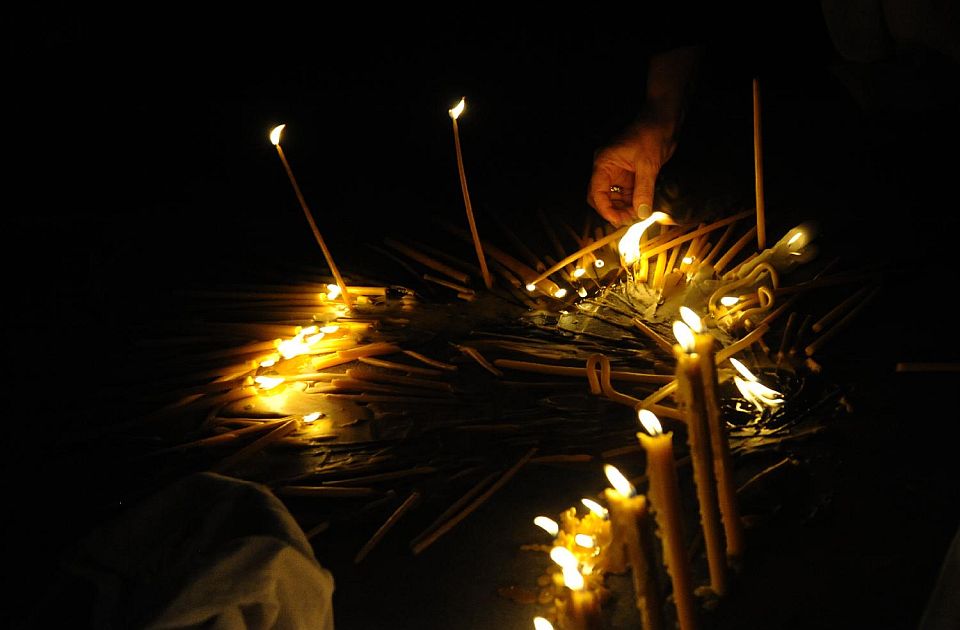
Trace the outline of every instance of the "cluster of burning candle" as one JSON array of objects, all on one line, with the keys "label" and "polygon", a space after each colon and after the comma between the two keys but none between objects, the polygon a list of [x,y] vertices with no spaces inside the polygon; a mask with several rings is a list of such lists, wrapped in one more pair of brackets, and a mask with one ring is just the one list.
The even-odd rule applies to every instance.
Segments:
[{"label": "cluster of burning candle", "polygon": [[[606,507],[588,498],[581,501],[589,511],[580,519],[574,507],[562,513],[558,522],[540,515],[533,522],[554,537],[550,557],[560,569],[555,572],[556,621],[561,629],[600,629],[605,574],[631,572],[635,601],[645,630],[664,628],[664,594],[660,592],[657,557],[661,559],[670,580],[675,616],[682,630],[697,628],[698,612],[694,574],[687,552],[687,536],[671,432],[664,430],[657,415],[639,404],[636,413],[644,430],[636,434],[646,458],[647,495],[642,495],[614,465],[603,466],[611,486],[603,491]],[[726,427],[721,415],[714,336],[703,330],[700,318],[690,308],[681,308],[682,321],[674,322],[677,396],[690,454],[709,577],[708,590],[719,598],[728,591],[728,574],[745,550]],[[754,404],[774,405],[783,402],[778,393],[763,386],[740,361],[733,364],[743,377],[737,384]],[[534,628],[551,628],[551,621],[538,616]]]}]

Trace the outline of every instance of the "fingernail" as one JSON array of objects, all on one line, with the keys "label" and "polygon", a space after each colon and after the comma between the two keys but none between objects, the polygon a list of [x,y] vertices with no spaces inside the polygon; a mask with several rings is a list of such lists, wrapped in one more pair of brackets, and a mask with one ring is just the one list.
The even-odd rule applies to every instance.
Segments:
[{"label": "fingernail", "polygon": [[640,204],[636,209],[636,213],[638,217],[643,218],[649,217],[652,211],[651,205],[646,204]]}]

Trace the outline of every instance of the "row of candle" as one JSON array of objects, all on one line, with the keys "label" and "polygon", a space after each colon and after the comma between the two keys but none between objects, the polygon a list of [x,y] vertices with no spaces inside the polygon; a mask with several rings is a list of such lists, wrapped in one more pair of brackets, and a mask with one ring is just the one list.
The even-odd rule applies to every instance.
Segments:
[{"label": "row of candle", "polygon": [[[659,539],[662,560],[670,580],[677,621],[682,630],[698,627],[693,573],[686,549],[683,512],[671,432],[664,431],[656,414],[638,404],[638,420],[645,430],[636,435],[646,455],[647,494],[642,496],[615,466],[605,465],[605,473],[612,486],[602,492],[607,508],[586,498],[583,502],[591,512],[579,520],[573,507],[562,514],[559,524],[542,515],[533,521],[555,537],[551,558],[563,569],[558,575],[557,617],[560,628],[599,628],[603,574],[631,571],[635,597],[643,629],[663,628],[662,597],[656,577],[655,542]],[[682,320],[674,323],[677,396],[687,434],[700,520],[705,544],[710,590],[719,597],[726,593],[728,572],[745,550],[726,429],[720,411],[714,337],[703,330],[701,319],[692,310],[681,306]],[[746,396],[751,384],[759,388],[753,398],[773,405],[782,402],[777,393],[761,385],[742,363],[731,361],[743,377],[736,380]],[[536,628],[552,627],[546,619],[538,618]]]}]

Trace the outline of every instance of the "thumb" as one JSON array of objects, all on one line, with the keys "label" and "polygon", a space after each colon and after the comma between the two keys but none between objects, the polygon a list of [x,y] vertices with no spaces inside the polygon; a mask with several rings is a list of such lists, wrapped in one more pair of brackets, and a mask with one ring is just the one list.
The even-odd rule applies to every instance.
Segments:
[{"label": "thumb", "polygon": [[653,203],[655,184],[658,172],[648,164],[636,164],[634,187],[632,199],[632,205],[635,213],[640,220],[646,218],[651,214]]}]

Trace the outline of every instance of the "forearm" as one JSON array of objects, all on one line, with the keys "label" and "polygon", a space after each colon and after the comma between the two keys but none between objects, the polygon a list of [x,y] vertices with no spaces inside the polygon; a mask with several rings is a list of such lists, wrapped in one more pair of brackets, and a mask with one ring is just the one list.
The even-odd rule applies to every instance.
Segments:
[{"label": "forearm", "polygon": [[669,125],[675,130],[681,123],[686,104],[693,87],[700,55],[699,46],[686,46],[658,53],[650,58],[648,72],[646,91],[645,114],[653,117],[661,123]]}]

